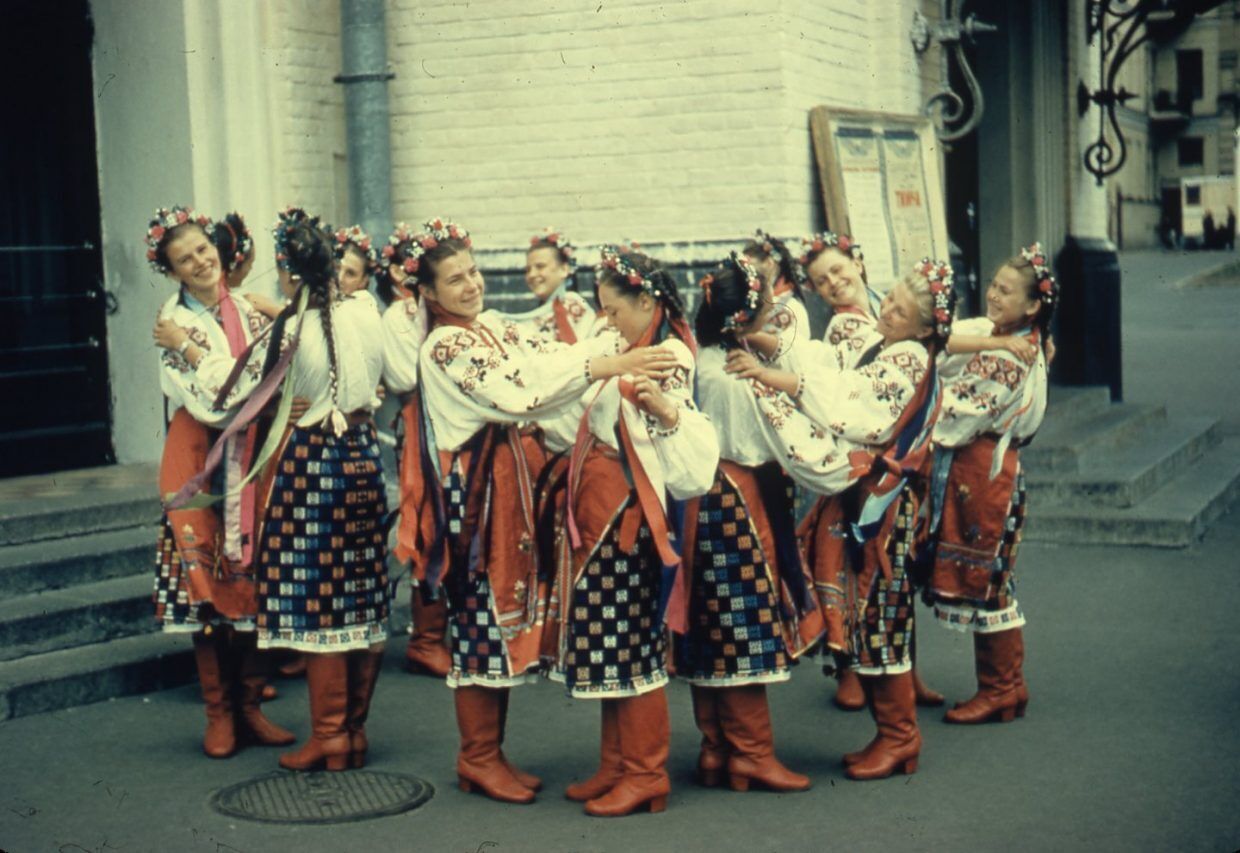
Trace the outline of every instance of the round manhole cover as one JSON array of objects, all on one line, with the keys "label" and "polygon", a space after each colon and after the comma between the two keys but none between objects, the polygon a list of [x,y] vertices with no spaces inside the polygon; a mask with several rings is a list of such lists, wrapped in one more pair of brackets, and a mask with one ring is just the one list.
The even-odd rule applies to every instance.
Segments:
[{"label": "round manhole cover", "polygon": [[433,797],[434,789],[426,781],[407,775],[360,770],[348,772],[287,773],[278,771],[221,789],[212,797],[211,806],[222,814],[250,820],[286,823],[330,823],[362,820],[396,814],[417,808]]}]

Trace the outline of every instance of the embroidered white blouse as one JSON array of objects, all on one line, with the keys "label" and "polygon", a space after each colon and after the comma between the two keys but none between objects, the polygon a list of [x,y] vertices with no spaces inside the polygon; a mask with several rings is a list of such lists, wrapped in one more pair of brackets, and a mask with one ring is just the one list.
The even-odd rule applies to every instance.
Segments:
[{"label": "embroidered white blouse", "polygon": [[[939,356],[938,367],[943,387],[942,409],[934,430],[935,444],[947,447],[962,447],[987,432],[1000,435],[1004,448],[1011,439],[1021,440],[1032,436],[1040,426],[1046,411],[1047,391],[1047,367],[1043,353],[1039,350],[1036,362],[1030,366],[1006,350],[992,349],[981,352]],[[954,323],[954,332],[967,335],[989,336],[994,333],[993,324],[983,316]]]},{"label": "embroidered white blouse", "polygon": [[422,393],[439,451],[457,451],[488,423],[528,423],[554,416],[577,404],[590,382],[588,368],[591,357],[604,354],[607,342],[591,338],[570,346],[546,341],[523,333],[521,328],[495,311],[484,311],[467,327],[444,324],[432,330],[421,349]]},{"label": "embroidered white blouse", "polygon": [[677,365],[668,377],[660,382],[661,390],[679,410],[679,422],[671,430],[664,430],[656,419],[648,416],[621,395],[618,376],[596,382],[579,402],[587,418],[588,430],[599,442],[614,450],[619,449],[616,431],[617,424],[623,418],[637,453],[656,493],[662,498],[665,489],[676,499],[686,499],[705,494],[713,484],[719,457],[719,444],[715,429],[710,420],[693,402],[695,363],[689,349],[678,339],[668,339],[658,345],[675,355]]},{"label": "embroidered white blouse", "polygon": [[[230,395],[223,410],[217,411],[214,407],[215,400],[235,364],[225,333],[219,321],[218,309],[208,309],[185,298],[179,293],[167,299],[160,312],[160,318],[171,320],[188,331],[190,339],[203,353],[196,368],[190,365],[183,355],[173,350],[161,349],[160,384],[171,410],[184,407],[194,419],[206,425],[222,427],[230,421],[235,409],[261,377],[262,362],[248,364],[242,380]],[[248,302],[241,293],[229,293],[238,311],[247,346],[269,323],[268,319]]]},{"label": "embroidered white blouse", "polygon": [[[376,393],[383,369],[383,344],[382,323],[374,297],[368,291],[359,290],[333,305],[331,317],[337,368],[337,390],[334,402],[331,391],[329,353],[319,308],[305,311],[299,345],[285,382],[283,393],[310,400],[310,407],[296,423],[301,427],[315,426],[327,419],[335,407],[345,414],[365,409],[376,410],[381,402]],[[285,341],[292,340],[292,331],[286,328]]]}]

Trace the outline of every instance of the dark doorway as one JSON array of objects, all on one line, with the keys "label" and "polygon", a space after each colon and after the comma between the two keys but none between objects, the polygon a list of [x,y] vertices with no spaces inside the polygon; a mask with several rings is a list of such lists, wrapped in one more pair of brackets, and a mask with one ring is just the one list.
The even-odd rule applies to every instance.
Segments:
[{"label": "dark doorway", "polygon": [[93,31],[87,0],[8,0],[0,36],[0,78],[10,82],[5,91],[9,118],[0,139],[0,394],[6,414],[0,421],[0,477],[113,463],[106,341],[106,297],[103,289],[91,54]]}]

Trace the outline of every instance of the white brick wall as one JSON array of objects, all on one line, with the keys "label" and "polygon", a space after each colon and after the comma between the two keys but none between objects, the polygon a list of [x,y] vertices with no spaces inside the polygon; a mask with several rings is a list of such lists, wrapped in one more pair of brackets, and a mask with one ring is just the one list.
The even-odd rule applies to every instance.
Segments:
[{"label": "white brick wall", "polygon": [[[334,162],[346,149],[342,86],[332,82],[341,69],[340,16],[339,0],[266,0],[265,59],[268,73],[275,140],[274,167],[277,172],[278,207],[294,203],[339,224],[347,214],[348,198],[338,198]],[[259,221],[269,227],[276,211],[263,211]]]},{"label": "white brick wall", "polygon": [[879,5],[858,0],[782,0],[760,9],[742,0],[687,0],[678,4],[645,0],[551,0],[535,6],[515,0],[489,0],[428,6],[418,0],[389,0],[389,60],[398,75],[390,87],[393,118],[393,201],[396,216],[416,220],[439,212],[467,224],[483,248],[521,247],[536,230],[553,222],[583,244],[630,237],[644,243],[734,241],[760,224],[776,232],[800,233],[815,225],[814,178],[808,132],[808,110],[819,103],[907,112],[919,109],[921,82],[907,38],[914,0]]}]

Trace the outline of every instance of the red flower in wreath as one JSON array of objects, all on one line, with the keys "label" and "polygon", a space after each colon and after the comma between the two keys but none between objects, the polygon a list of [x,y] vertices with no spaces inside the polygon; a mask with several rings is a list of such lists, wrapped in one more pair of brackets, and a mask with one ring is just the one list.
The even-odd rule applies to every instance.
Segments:
[{"label": "red flower in wreath", "polygon": [[843,252],[847,252],[851,244],[850,240],[847,236],[841,235],[837,240],[838,248]]},{"label": "red flower in wreath", "polygon": [[393,246],[388,245],[383,248],[382,252],[383,258],[391,258],[395,254],[395,250]]},{"label": "red flower in wreath", "polygon": [[1041,255],[1037,255],[1032,258],[1032,264],[1036,266],[1044,266],[1046,262],[1044,257]]},{"label": "red flower in wreath", "polygon": [[935,317],[938,322],[947,322],[950,318],[950,316],[946,310],[942,308],[940,308],[935,311]]},{"label": "red flower in wreath", "polygon": [[161,225],[156,225],[150,229],[150,236],[157,241],[163,238],[166,229]]},{"label": "red flower in wreath", "polygon": [[1043,279],[1039,285],[1039,289],[1044,293],[1050,293],[1052,289],[1052,285],[1050,279]]},{"label": "red flower in wreath", "polygon": [[629,274],[628,279],[629,283],[634,286],[640,286],[642,282],[642,278],[640,274],[635,272]]},{"label": "red flower in wreath", "polygon": [[421,244],[424,249],[429,250],[434,249],[438,244],[437,240],[432,236],[428,236],[423,239]]},{"label": "red flower in wreath", "polygon": [[403,266],[406,272],[410,274],[416,273],[419,265],[418,259],[414,258],[407,258],[404,262]]}]

